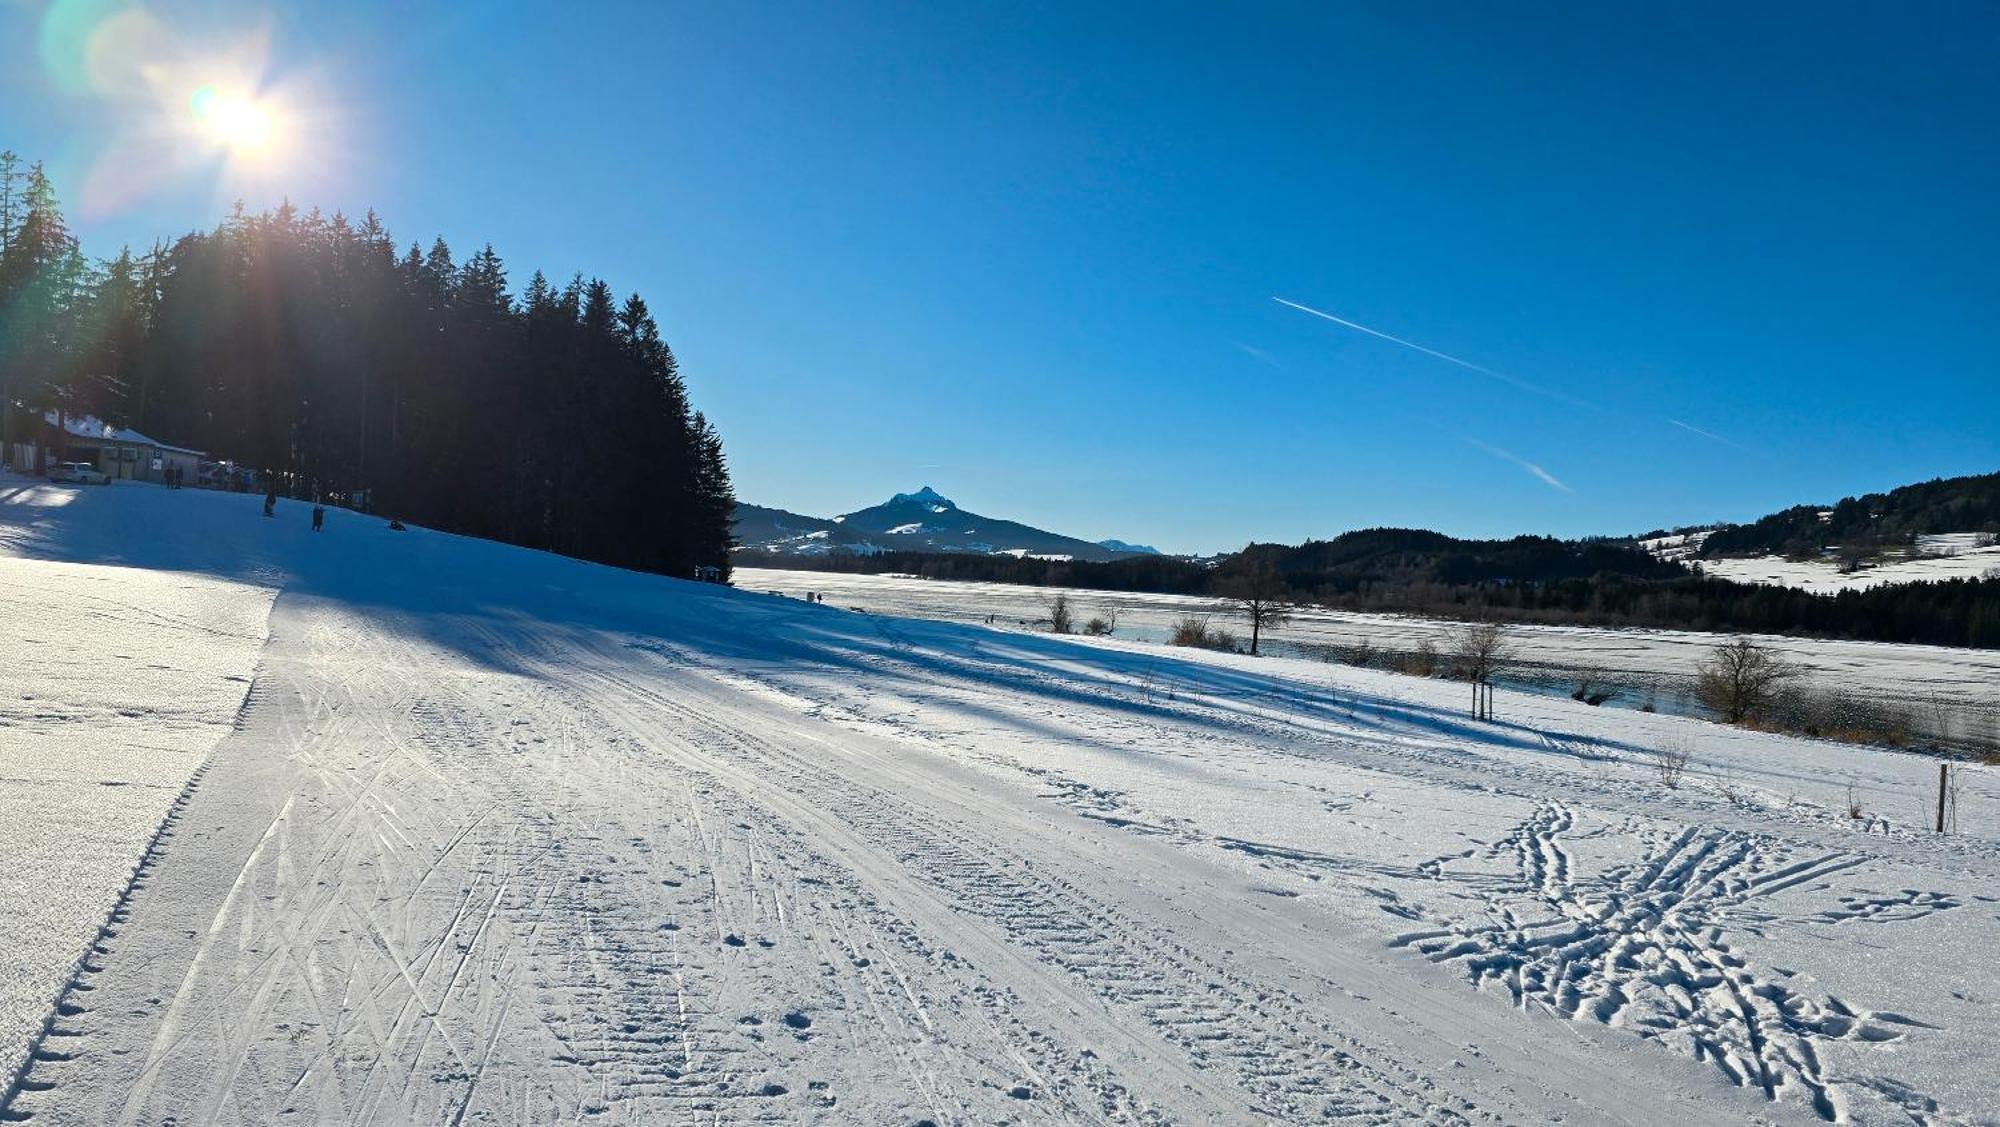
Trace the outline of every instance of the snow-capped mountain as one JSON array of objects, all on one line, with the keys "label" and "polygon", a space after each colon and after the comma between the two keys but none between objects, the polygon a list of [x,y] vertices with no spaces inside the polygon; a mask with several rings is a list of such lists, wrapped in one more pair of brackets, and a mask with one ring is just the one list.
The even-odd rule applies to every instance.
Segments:
[{"label": "snow-capped mountain", "polygon": [[1043,530],[1017,522],[968,512],[927,485],[912,493],[897,493],[886,502],[827,519],[739,502],[735,513],[739,551],[814,556],[834,552],[874,553],[884,551],[961,552],[1103,561],[1156,553],[1153,549],[1116,540],[1093,542]]}]

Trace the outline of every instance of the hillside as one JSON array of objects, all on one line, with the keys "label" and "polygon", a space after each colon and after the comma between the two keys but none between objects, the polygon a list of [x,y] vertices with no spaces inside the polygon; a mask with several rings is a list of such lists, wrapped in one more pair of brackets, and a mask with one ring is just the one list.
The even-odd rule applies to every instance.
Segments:
[{"label": "hillside", "polygon": [[1367,588],[1420,585],[1541,584],[1615,576],[1643,579],[1674,579],[1688,574],[1685,568],[1658,559],[1623,541],[1566,541],[1548,537],[1522,536],[1503,541],[1463,540],[1424,530],[1368,529],[1295,546],[1256,543],[1242,551],[1231,566],[1270,565],[1290,580],[1294,589],[1308,595],[1350,594]]},{"label": "hillside", "polygon": [[1859,561],[1892,549],[1914,549],[1919,537],[1946,534],[2000,534],[2000,473],[1935,480],[1904,486],[1886,492],[1846,498],[1832,505],[1798,505],[1747,524],[1721,526],[1708,534],[1700,548],[1704,559],[1771,555],[1813,560],[1831,551]]},{"label": "hillside", "polygon": [[[87,489],[0,482],[0,570],[35,614],[4,618],[10,678],[3,757],[8,855],[8,1066],[26,1063],[0,1114],[36,1122],[1031,1122],[1611,1122],[1642,1106],[1687,1122],[1949,1123],[1985,1113],[1997,1011],[1963,981],[2000,895],[2000,785],[1976,768],[1962,777],[1957,836],[1918,831],[1932,762],[1504,692],[1498,725],[1467,722],[1457,686],[1340,665],[1181,652],[880,616],[615,569],[334,511],[321,535],[289,501],[266,521],[252,496],[122,486]],[[1662,784],[1654,749],[1688,750],[1686,778]],[[79,719],[128,719],[76,740]]]}]

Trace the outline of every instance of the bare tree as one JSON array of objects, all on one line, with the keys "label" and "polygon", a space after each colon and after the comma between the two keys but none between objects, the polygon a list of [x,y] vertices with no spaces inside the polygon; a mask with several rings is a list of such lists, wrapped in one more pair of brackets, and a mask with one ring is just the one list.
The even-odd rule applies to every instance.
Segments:
[{"label": "bare tree", "polygon": [[1697,668],[1696,698],[1719,719],[1726,723],[1741,724],[1760,715],[1774,703],[1783,684],[1798,676],[1801,670],[1773,651],[1759,645],[1744,635],[1712,649],[1709,659]]},{"label": "bare tree", "polygon": [[1466,680],[1478,683],[1488,682],[1501,665],[1511,658],[1512,651],[1503,626],[1497,623],[1468,623],[1451,637],[1453,664],[1459,676]]},{"label": "bare tree", "polygon": [[1289,621],[1298,608],[1288,586],[1272,565],[1263,563],[1224,578],[1218,583],[1217,592],[1249,620],[1252,632],[1249,653],[1258,655],[1261,633],[1280,627]]}]

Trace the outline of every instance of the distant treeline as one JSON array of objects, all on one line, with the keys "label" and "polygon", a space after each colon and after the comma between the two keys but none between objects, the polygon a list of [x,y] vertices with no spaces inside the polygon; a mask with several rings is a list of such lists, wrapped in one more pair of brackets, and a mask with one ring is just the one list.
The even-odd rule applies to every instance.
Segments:
[{"label": "distant treeline", "polygon": [[637,294],[619,302],[599,279],[554,285],[537,272],[516,299],[501,260],[488,245],[459,264],[443,240],[399,254],[372,211],[360,224],[285,207],[260,215],[237,211],[215,230],[98,263],[85,258],[39,165],[25,170],[9,153],[0,158],[0,438],[24,441],[44,436],[43,412],[90,415],[274,475],[287,493],[366,500],[367,508],[434,527],[682,577],[701,565],[728,566],[732,493],[719,436],[690,404],[674,358]]},{"label": "distant treeline", "polygon": [[869,554],[838,552],[810,557],[745,549],[736,553],[737,566],[799,569],[854,574],[912,574],[934,579],[990,582],[1097,590],[1200,595],[1208,592],[1212,569],[1174,556],[1141,556],[1106,562],[1056,561],[1000,555],[891,551]]},{"label": "distant treeline", "polygon": [[[1711,578],[1616,542],[1522,537],[1506,541],[1463,541],[1427,531],[1375,529],[1297,546],[1252,545],[1212,566],[1172,557],[1145,557],[1100,564],[961,554],[894,553],[816,557],[770,555],[768,566],[862,573],[903,572],[933,578],[1186,595],[1216,595],[1233,575],[1268,566],[1280,576],[1296,601],[1339,609],[1466,618],[1492,616],[1525,622],[1767,633],[2000,649],[2000,579],[1966,579],[1885,586],[1830,595]],[[742,552],[738,564],[755,567],[767,562],[764,553]]]},{"label": "distant treeline", "polygon": [[1708,558],[1775,554],[1797,558],[1817,558],[1828,545],[1859,556],[1886,547],[1911,544],[1918,535],[1942,533],[2000,532],[2000,473],[1915,483],[1882,493],[1844,499],[1827,510],[1811,505],[1792,507],[1749,524],[1718,528],[1703,542],[1701,554]]}]

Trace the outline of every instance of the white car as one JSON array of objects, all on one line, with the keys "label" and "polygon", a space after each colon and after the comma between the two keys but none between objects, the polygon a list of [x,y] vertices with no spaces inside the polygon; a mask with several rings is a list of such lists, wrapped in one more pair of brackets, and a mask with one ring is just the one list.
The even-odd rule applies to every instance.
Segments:
[{"label": "white car", "polygon": [[64,462],[56,465],[49,474],[50,480],[57,482],[106,485],[110,482],[109,476],[87,463]]}]

